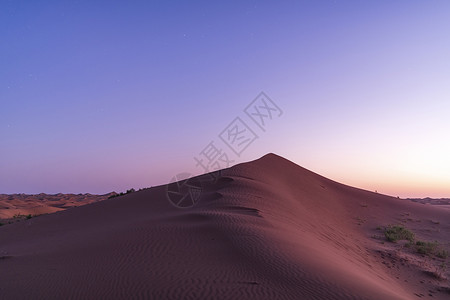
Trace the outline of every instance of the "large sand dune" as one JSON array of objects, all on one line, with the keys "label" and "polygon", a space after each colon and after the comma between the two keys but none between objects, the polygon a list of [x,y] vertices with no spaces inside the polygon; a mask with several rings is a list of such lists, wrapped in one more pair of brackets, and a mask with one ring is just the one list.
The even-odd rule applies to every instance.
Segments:
[{"label": "large sand dune", "polygon": [[378,228],[393,224],[402,224],[413,231],[421,240],[439,241],[444,249],[449,249],[450,235],[450,210],[394,198],[346,186],[327,179],[300,167],[276,155],[270,154],[255,161],[234,166],[221,172],[221,176],[214,184],[205,185],[201,197],[195,206],[187,209],[176,208],[166,199],[167,186],[162,186],[0,227],[0,299],[276,299],[449,299],[448,269],[437,270],[444,260],[433,256],[422,256],[403,246],[404,242],[388,243]]}]

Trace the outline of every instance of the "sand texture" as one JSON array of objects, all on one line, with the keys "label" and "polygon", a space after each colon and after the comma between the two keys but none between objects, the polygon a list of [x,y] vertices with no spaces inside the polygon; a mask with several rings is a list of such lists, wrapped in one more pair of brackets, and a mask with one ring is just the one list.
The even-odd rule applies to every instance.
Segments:
[{"label": "sand texture", "polygon": [[450,210],[387,196],[346,186],[320,176],[274,154],[269,154],[259,159],[223,170],[217,180],[209,181],[198,178],[202,183],[202,194],[194,207],[178,209],[167,200],[167,186],[160,186],[118,197],[5,225],[0,227],[0,299],[362,299],[450,299],[449,272],[448,267],[441,267],[448,259],[418,254],[414,247],[406,247],[406,241],[387,242],[382,229],[391,224],[401,224],[416,234],[416,239],[426,241],[438,241],[441,248],[448,251],[450,239]]}]

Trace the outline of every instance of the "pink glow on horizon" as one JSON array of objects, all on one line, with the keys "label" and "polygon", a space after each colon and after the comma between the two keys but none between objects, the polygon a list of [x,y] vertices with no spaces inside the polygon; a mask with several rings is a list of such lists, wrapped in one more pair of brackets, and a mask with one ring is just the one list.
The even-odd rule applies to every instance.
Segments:
[{"label": "pink glow on horizon", "polygon": [[74,3],[66,6],[49,4],[43,1],[20,4],[11,1],[0,12],[0,27],[4,28],[0,80],[0,193],[80,192],[103,193],[163,184],[180,172],[201,173],[192,159],[230,123],[263,90],[285,111],[282,118],[273,122],[266,132],[254,128],[259,137],[240,157],[234,156],[235,163],[256,159],[270,151],[326,177],[350,185],[402,197],[450,197],[450,117],[450,68],[448,64],[450,21],[447,14],[450,4],[417,2],[375,3],[348,2],[234,3],[172,4],[151,2],[128,5],[109,5],[93,2]]}]

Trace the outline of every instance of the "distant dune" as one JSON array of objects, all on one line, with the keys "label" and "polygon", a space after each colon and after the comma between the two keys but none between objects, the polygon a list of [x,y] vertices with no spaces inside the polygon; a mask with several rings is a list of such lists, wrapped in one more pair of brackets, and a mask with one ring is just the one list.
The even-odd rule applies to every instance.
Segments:
[{"label": "distant dune", "polygon": [[[343,185],[320,176],[274,154],[269,154],[259,159],[223,170],[213,183],[206,183],[205,176],[195,179],[203,183],[199,200],[193,207],[181,209],[169,202],[167,196],[168,186],[161,186],[59,212],[0,226],[0,299],[362,299],[450,299],[448,258],[436,256],[432,250],[419,254],[417,241],[439,241],[435,245],[442,255],[450,251],[450,210],[432,205],[426,205],[366,191]],[[399,240],[395,243],[388,242],[382,230],[392,224],[400,225],[415,233],[414,244]]]},{"label": "distant dune", "polygon": [[104,200],[113,195],[117,194],[113,192],[103,195],[81,194],[45,194],[45,193],[29,195],[30,194],[14,194],[10,195],[4,194],[0,194],[0,220],[10,219],[28,215],[32,215],[32,216],[50,213],[67,209],[68,208],[80,206]]},{"label": "distant dune", "polygon": [[442,198],[438,199],[428,198],[408,198],[407,200],[424,204],[437,205],[438,205],[444,208],[450,209],[450,198]]}]

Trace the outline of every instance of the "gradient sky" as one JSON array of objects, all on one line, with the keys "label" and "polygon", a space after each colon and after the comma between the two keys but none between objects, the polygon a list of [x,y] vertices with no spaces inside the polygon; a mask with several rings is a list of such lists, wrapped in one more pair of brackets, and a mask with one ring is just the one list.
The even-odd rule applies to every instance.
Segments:
[{"label": "gradient sky", "polygon": [[[0,193],[103,193],[163,184],[180,172],[201,173],[194,159],[212,141],[237,163],[255,159],[269,152],[277,153],[315,172],[346,184],[400,197],[450,197],[450,1],[281,1],[178,1],[0,1]],[[235,117],[240,117],[259,137],[238,157],[217,137]],[[281,116],[273,119],[263,133],[242,111],[262,90],[284,111]]]}]

